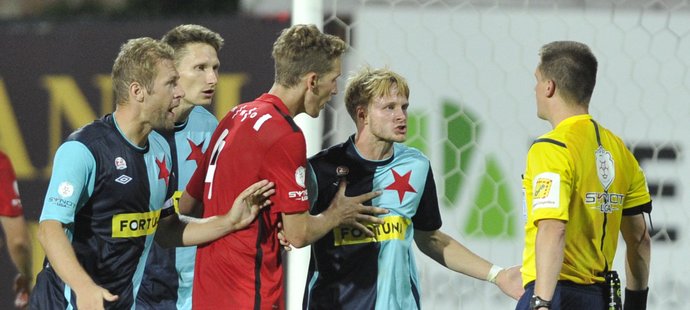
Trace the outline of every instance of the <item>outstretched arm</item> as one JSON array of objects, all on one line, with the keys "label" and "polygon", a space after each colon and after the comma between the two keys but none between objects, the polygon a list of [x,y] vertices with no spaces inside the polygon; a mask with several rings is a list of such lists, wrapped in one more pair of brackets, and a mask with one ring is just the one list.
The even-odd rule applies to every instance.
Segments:
[{"label": "outstretched arm", "polygon": [[114,301],[118,299],[118,295],[113,295],[107,290],[97,285],[78,262],[74,251],[65,233],[62,223],[54,220],[45,220],[39,223],[38,235],[38,239],[41,244],[52,267],[61,279],[74,290],[77,297],[77,305],[79,309],[103,309],[104,300],[110,301]]},{"label": "outstretched arm", "polygon": [[426,255],[433,259],[440,264],[452,270],[477,279],[495,282],[505,294],[515,299],[519,299],[524,292],[521,281],[520,275],[519,266],[515,266],[499,271],[497,275],[495,273],[497,269],[489,262],[474,253],[453,238],[439,230],[429,231],[415,230],[415,242],[418,248]]},{"label": "outstretched arm", "polygon": [[317,215],[311,215],[307,212],[292,214],[283,214],[283,222],[285,237],[290,244],[296,248],[300,248],[310,244],[318,240],[334,228],[341,225],[346,225],[362,231],[369,236],[374,236],[374,233],[365,225],[369,224],[383,224],[383,220],[375,215],[388,213],[387,209],[363,205],[363,203],[372,199],[382,194],[378,191],[367,193],[362,195],[351,197],[345,197],[346,181],[339,182],[339,189],[328,208],[323,212]]},{"label": "outstretched arm", "polygon": [[257,216],[261,208],[268,206],[271,202],[268,198],[275,193],[274,187],[274,183],[266,180],[262,180],[252,185],[243,191],[235,200],[230,210],[227,214],[201,219],[197,219],[189,217],[173,214],[164,218],[160,219],[158,230],[156,234],[156,240],[162,247],[186,246],[202,244],[215,240],[232,232],[246,228]]}]

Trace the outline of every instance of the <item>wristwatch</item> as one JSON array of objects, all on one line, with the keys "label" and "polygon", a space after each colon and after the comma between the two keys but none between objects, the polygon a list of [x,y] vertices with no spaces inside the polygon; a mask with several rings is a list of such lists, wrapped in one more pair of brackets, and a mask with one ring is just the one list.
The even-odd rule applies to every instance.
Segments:
[{"label": "wristwatch", "polygon": [[530,300],[530,309],[535,310],[541,308],[547,309],[551,309],[551,301],[548,301],[544,300],[538,296],[537,295],[533,295]]}]

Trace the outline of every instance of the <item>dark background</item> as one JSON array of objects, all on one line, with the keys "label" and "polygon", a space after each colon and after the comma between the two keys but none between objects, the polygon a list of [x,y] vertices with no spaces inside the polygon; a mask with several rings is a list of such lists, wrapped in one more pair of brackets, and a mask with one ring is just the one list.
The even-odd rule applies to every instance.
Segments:
[{"label": "dark background", "polygon": [[[120,45],[130,38],[146,36],[158,38],[175,25],[192,23],[203,25],[220,34],[225,40],[225,45],[218,55],[221,61],[221,73],[243,73],[249,78],[240,91],[240,102],[252,100],[271,87],[273,80],[273,62],[270,55],[273,42],[281,30],[289,25],[286,19],[250,17],[232,13],[235,8],[208,5],[205,9],[214,8],[224,15],[209,15],[204,12],[196,12],[186,3],[179,8],[190,10],[186,17],[169,6],[170,2],[185,3],[193,1],[150,1],[138,3],[131,1],[145,10],[158,9],[157,13],[146,16],[136,13],[115,12],[105,13],[88,7],[79,9],[92,15],[70,16],[68,8],[57,8],[44,17],[0,22],[0,78],[4,84],[32,165],[40,171],[51,165],[53,156],[48,137],[49,95],[41,79],[47,75],[68,75],[74,80],[96,114],[100,117],[102,96],[100,90],[94,86],[94,77],[98,75],[109,75]],[[18,175],[20,191],[26,218],[34,225],[40,214],[49,177],[45,172],[35,176]],[[16,272],[3,245],[0,251],[0,309],[11,309],[13,301],[11,290],[12,280]],[[63,120],[62,140],[74,130]],[[43,260],[42,253],[36,251],[34,266],[39,266]],[[216,106],[212,104],[209,108],[213,114],[223,114],[227,111],[216,111]],[[222,1],[194,1],[196,4]],[[34,240],[34,250],[38,243]]]}]

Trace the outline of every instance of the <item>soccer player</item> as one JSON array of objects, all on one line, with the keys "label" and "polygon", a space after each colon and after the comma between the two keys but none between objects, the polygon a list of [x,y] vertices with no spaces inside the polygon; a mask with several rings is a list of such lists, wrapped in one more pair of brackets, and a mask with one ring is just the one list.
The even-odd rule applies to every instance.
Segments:
[{"label": "soccer player", "polygon": [[4,231],[9,254],[12,261],[18,272],[14,280],[15,304],[16,308],[23,308],[27,306],[32,275],[31,266],[32,262],[31,257],[31,246],[27,226],[23,215],[23,211],[14,170],[8,157],[4,153],[0,152],[0,222]]},{"label": "soccer player", "polygon": [[[175,125],[173,131],[160,131],[161,135],[166,139],[171,148],[173,161],[171,173],[177,176],[177,182],[170,183],[170,188],[176,191],[174,197],[180,197],[192,175],[203,159],[203,154],[207,148],[212,134],[218,123],[217,119],[203,107],[212,102],[218,80],[218,72],[220,64],[217,54],[224,44],[224,40],[219,34],[199,25],[178,25],[165,34],[161,40],[171,46],[175,52],[175,66],[180,76],[178,84],[185,93],[177,107],[173,109],[175,116]],[[150,253],[138,297],[137,309],[191,309],[192,288],[196,247],[163,248],[154,243]],[[193,216],[200,217],[200,209]],[[187,215],[194,210],[183,210]]]},{"label": "soccer player", "polygon": [[533,142],[528,152],[523,180],[526,215],[522,276],[526,291],[516,309],[612,309],[609,283],[617,281],[617,275],[611,271],[620,231],[626,244],[626,280],[625,309],[645,309],[647,296],[650,256],[650,238],[643,212],[651,212],[652,204],[642,169],[622,140],[590,116],[588,108],[596,80],[597,60],[587,45],[578,42],[556,41],[542,46],[540,53],[540,62],[535,71],[536,83],[535,92],[538,117],[549,122],[553,129]]},{"label": "soccer player", "polygon": [[170,148],[164,142],[151,138],[149,134],[153,129],[173,129],[175,116],[174,111],[184,93],[177,84],[179,77],[174,65],[172,47],[151,38],[139,38],[127,41],[121,48],[113,66],[112,75],[116,107],[114,112],[72,133],[59,148],[54,158],[54,167],[40,219],[38,238],[48,256],[31,296],[31,306],[38,309],[98,309],[109,308],[122,309],[133,308],[147,256],[155,233],[156,240],[166,246],[189,245],[207,242],[244,227],[254,219],[260,208],[270,203],[265,197],[273,192],[269,181],[258,182],[239,195],[231,212],[199,222],[181,222],[170,203],[165,203],[171,168]]},{"label": "soccer player", "polygon": [[204,217],[226,213],[241,188],[262,179],[273,180],[276,184],[272,207],[263,210],[255,221],[247,229],[235,232],[213,242],[198,247],[194,278],[193,309],[284,309],[283,269],[277,231],[278,223],[282,222],[287,240],[298,248],[311,243],[333,228],[343,224],[360,228],[369,233],[362,223],[382,223],[375,215],[387,211],[360,204],[379,194],[374,192],[352,197],[344,197],[345,184],[341,182],[339,194],[334,198],[330,212],[311,217],[308,212],[308,197],[306,187],[306,144],[301,131],[292,118],[303,112],[315,118],[337,90],[336,83],[341,71],[341,56],[345,49],[345,43],[337,37],[321,33],[314,25],[296,25],[282,31],[274,45],[272,54],[275,61],[275,82],[270,90],[252,102],[241,104],[230,111],[221,121],[213,136],[202,166],[194,174],[180,203],[189,199],[203,202]]},{"label": "soccer player", "polygon": [[375,236],[366,236],[360,230],[347,227],[336,227],[312,245],[312,252],[303,309],[420,309],[420,289],[412,245],[413,240],[422,252],[453,271],[495,283],[508,295],[517,300],[522,292],[518,266],[505,269],[495,266],[473,253],[451,237],[439,230],[442,224],[438,206],[436,189],[429,160],[419,150],[404,145],[407,135],[407,110],[409,106],[409,86],[403,77],[387,69],[364,68],[350,78],[345,95],[345,105],[356,126],[356,133],[345,142],[325,150],[309,159],[311,214],[321,214],[329,210],[329,202],[338,190],[336,183],[348,182],[347,195],[354,195],[379,188],[383,190],[383,194],[372,201],[374,205],[388,209],[391,213],[383,218],[384,224],[373,227]]}]

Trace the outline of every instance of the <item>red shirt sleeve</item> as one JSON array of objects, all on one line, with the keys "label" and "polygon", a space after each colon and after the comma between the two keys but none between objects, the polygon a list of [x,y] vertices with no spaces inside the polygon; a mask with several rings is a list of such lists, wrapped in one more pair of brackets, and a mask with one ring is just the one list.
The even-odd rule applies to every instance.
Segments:
[{"label": "red shirt sleeve", "polygon": [[267,176],[266,179],[273,180],[276,185],[276,194],[271,197],[272,203],[271,211],[275,213],[299,213],[308,211],[309,207],[306,185],[306,144],[302,132],[295,132],[283,137],[271,146],[266,155],[261,174]]},{"label": "red shirt sleeve", "polygon": [[204,186],[204,182],[206,174],[207,168],[206,161],[206,157],[203,164],[196,169],[189,181],[185,189],[187,193],[198,201],[203,201]]},{"label": "red shirt sleeve", "polygon": [[203,196],[204,198],[205,181],[209,163],[210,161],[210,156],[213,156],[215,152],[215,146],[217,142],[219,133],[216,129],[213,134],[206,150],[203,156],[203,160],[201,164],[197,166],[185,189],[187,193],[198,201],[204,201]]},{"label": "red shirt sleeve", "polygon": [[16,176],[8,157],[4,154],[0,153],[0,216],[14,217],[23,215],[23,212],[16,181]]}]

